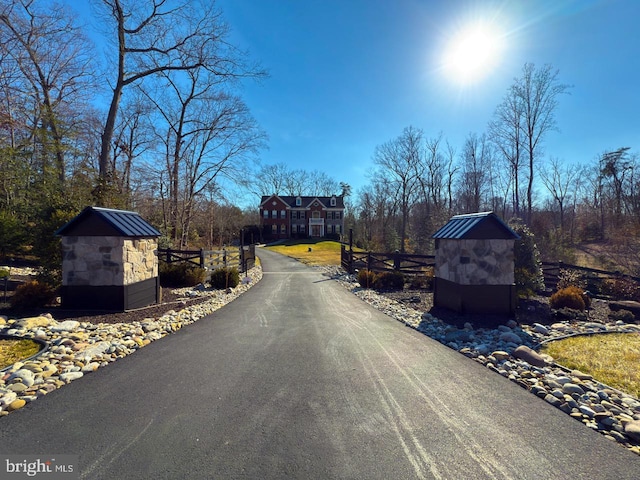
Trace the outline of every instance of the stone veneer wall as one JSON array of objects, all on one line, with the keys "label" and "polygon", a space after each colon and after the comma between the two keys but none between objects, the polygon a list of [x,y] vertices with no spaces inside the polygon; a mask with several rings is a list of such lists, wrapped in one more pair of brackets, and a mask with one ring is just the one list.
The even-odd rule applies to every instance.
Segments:
[{"label": "stone veneer wall", "polygon": [[514,283],[514,240],[497,239],[471,240],[459,240],[441,239],[436,251],[435,268],[435,276],[462,285],[510,285]]},{"label": "stone veneer wall", "polygon": [[62,248],[63,260],[62,264],[63,280],[63,286],[118,286],[129,285],[158,276],[157,240],[153,238],[134,239],[114,236],[95,237],[91,236],[68,236],[62,238]]}]

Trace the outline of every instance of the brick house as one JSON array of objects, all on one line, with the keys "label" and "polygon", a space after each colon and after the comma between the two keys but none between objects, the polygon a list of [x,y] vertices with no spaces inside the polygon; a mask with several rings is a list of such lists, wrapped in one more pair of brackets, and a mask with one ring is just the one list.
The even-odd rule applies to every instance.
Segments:
[{"label": "brick house", "polygon": [[263,196],[260,205],[260,223],[263,240],[268,241],[293,238],[320,238],[324,237],[337,238],[344,233],[344,201],[342,196],[321,197],[317,196],[281,196],[274,194],[270,196]]}]

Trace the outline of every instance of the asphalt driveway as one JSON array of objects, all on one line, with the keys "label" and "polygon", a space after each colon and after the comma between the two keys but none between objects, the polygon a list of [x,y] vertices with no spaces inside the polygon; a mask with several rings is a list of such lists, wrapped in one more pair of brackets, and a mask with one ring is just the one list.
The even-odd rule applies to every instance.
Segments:
[{"label": "asphalt driveway", "polygon": [[263,280],[234,302],[193,324],[32,403],[0,420],[0,454],[79,454],[80,478],[128,479],[309,478],[398,479],[402,478],[607,479],[640,479],[640,457],[620,447],[502,377],[375,310],[320,273],[290,259],[262,249]]}]

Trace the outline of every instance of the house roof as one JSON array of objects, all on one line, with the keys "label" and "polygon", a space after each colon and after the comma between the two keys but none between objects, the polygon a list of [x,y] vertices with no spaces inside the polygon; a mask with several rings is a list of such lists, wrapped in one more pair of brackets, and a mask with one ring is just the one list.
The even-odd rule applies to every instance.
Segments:
[{"label": "house roof", "polygon": [[[275,195],[262,196],[260,206],[263,207],[268,201],[274,197],[281,200],[291,208],[309,208],[314,201],[317,200],[326,208],[335,208],[344,209],[344,198],[340,196],[283,196],[273,194]],[[331,198],[335,198],[336,202],[336,206],[330,206]],[[301,198],[301,205],[296,205],[296,199]]]},{"label": "house roof", "polygon": [[492,212],[482,212],[473,214],[457,215],[451,218],[448,223],[442,227],[431,236],[435,239],[516,239],[521,238],[497,216]]},{"label": "house roof", "polygon": [[136,212],[95,207],[88,206],[74,218],[54,233],[59,236],[112,236],[135,237],[157,237],[162,234],[147,222]]}]

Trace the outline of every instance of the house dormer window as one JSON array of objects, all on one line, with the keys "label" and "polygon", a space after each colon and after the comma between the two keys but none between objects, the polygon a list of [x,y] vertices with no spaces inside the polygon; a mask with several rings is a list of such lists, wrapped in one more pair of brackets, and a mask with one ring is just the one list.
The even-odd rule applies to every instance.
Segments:
[{"label": "house dormer window", "polygon": [[335,205],[336,207],[336,198],[334,197],[333,196],[330,200],[330,206],[334,207]]},{"label": "house dormer window", "polygon": [[301,197],[297,196],[295,202],[296,206],[301,206],[302,202]]}]

